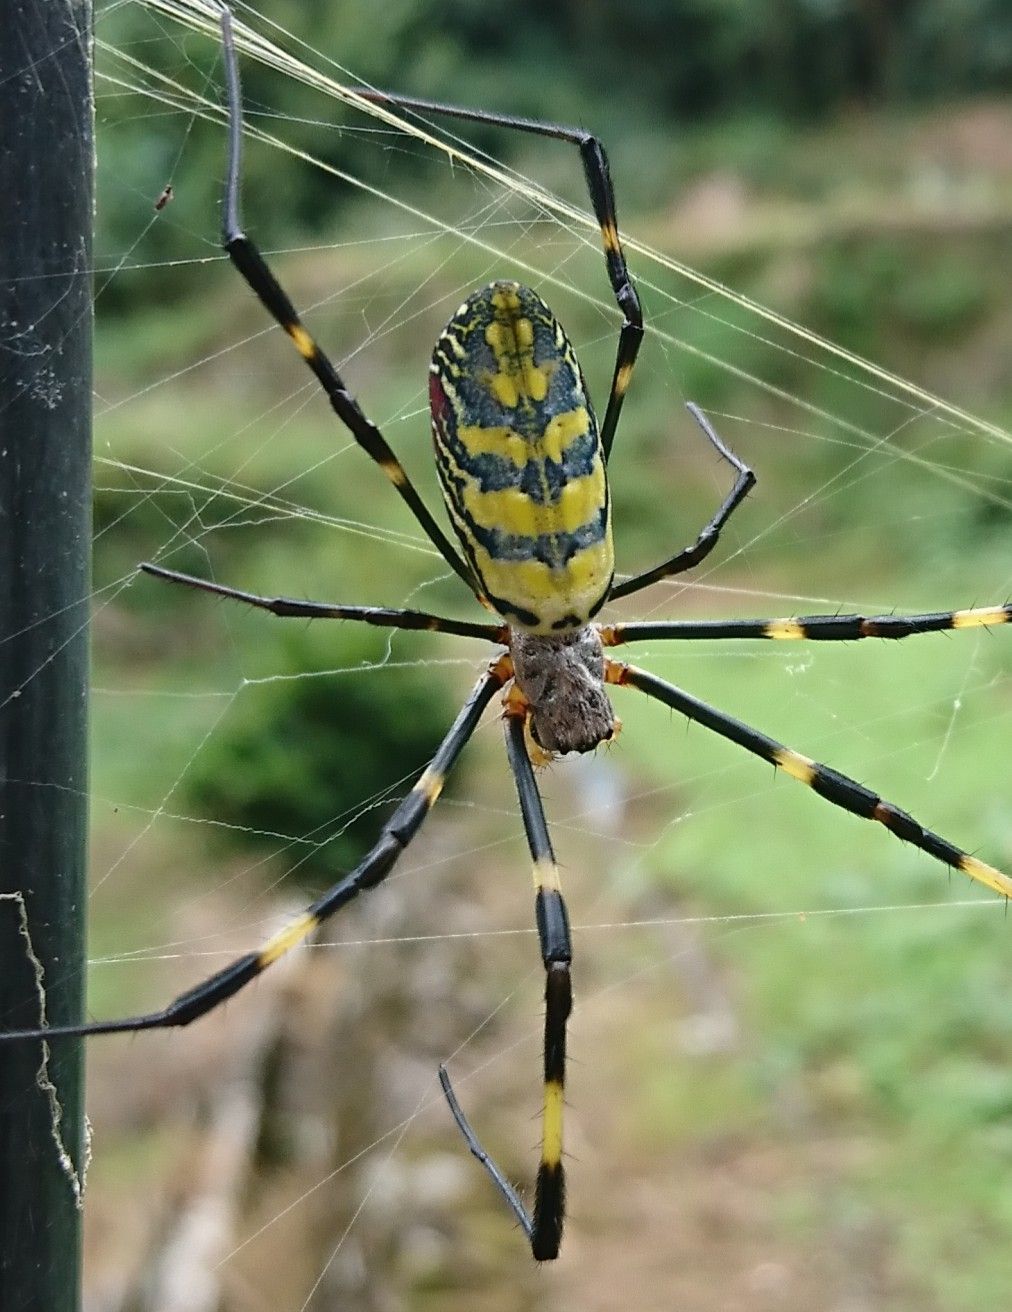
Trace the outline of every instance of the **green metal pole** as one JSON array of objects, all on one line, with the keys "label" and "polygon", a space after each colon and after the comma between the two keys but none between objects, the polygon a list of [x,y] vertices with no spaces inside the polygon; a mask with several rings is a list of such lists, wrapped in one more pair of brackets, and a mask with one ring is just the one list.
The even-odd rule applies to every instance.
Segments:
[{"label": "green metal pole", "polygon": [[[0,1029],[39,1024],[42,1011],[50,1024],[80,1019],[84,978],[87,618],[89,593],[91,348],[91,237],[93,194],[92,12],[90,0],[0,0]],[[83,1162],[83,1066],[80,1042],[63,1039],[50,1047],[37,1042],[0,1046],[0,1309],[4,1312],[77,1312],[80,1293],[80,1179]]]}]

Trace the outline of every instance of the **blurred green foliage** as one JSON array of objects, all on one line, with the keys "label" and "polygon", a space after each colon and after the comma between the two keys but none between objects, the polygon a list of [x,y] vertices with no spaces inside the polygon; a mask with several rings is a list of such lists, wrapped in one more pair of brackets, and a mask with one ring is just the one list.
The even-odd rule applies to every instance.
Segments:
[{"label": "blurred green foliage", "polygon": [[[480,0],[393,0],[383,6],[382,23],[362,0],[288,2],[271,5],[269,18],[320,54],[338,78],[346,68],[370,84],[428,97],[583,125],[602,135],[614,155],[627,140],[648,145],[641,168],[624,176],[621,205],[655,203],[674,188],[672,169],[691,167],[684,129],[731,119],[736,142],[778,122],[813,121],[853,107],[894,107],[1006,89],[1012,82],[1012,30],[1006,0],[785,0],[747,5],[731,0],[638,0],[618,6],[606,0],[572,0],[552,6],[531,0],[496,6]],[[377,151],[374,131],[350,114],[321,122],[321,98],[293,79],[280,77],[251,60],[243,60],[245,117],[271,132],[283,118],[286,141],[383,188],[431,180],[424,154],[397,142]],[[257,209],[256,236],[265,246],[324,231],[350,196],[329,177],[286,155],[252,150],[245,167],[245,185],[250,194],[284,196],[284,206]],[[107,157],[120,182],[153,200],[172,173],[179,143],[179,119],[171,114],[137,115],[137,102],[118,93],[104,95],[99,83],[99,112],[112,149]],[[139,56],[152,67],[197,87],[212,100],[222,103],[220,52],[209,38],[166,24],[159,40],[143,7],[113,6],[101,19],[102,41]],[[215,239],[208,217],[218,212],[222,141],[207,132],[188,145],[188,179],[172,203],[172,221],[153,225],[131,254],[150,263],[183,257],[182,232],[197,229]],[[137,241],[135,215],[102,208],[96,248],[111,255]],[[509,160],[530,150],[529,140],[470,125],[467,138]],[[184,269],[147,284],[169,300],[191,289]],[[124,291],[116,282],[105,292],[104,309],[122,306]],[[752,140],[752,154],[763,156],[763,140]],[[153,166],[160,179],[151,193]]]},{"label": "blurred green foliage", "polygon": [[[279,834],[296,841],[284,854],[289,878],[321,888],[351,868],[375,841],[389,802],[403,796],[432,756],[454,715],[446,685],[426,667],[357,671],[378,659],[376,636],[357,626],[320,623],[310,631],[305,626],[285,629],[274,640],[273,669],[292,673],[246,689],[186,774],[183,789],[190,811],[238,828],[213,830],[223,845],[248,852],[277,853]],[[342,799],[354,799],[350,810],[342,810]]]}]

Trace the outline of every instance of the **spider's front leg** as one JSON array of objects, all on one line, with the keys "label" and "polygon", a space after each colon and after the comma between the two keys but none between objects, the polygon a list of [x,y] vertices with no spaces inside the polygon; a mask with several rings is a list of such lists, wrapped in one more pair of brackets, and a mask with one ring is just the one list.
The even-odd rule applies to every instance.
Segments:
[{"label": "spider's front leg", "polygon": [[567,1025],[572,1003],[571,978],[572,947],[567,912],[560,888],[558,870],[525,739],[528,704],[514,684],[506,705],[506,743],[509,762],[514,776],[532,860],[536,894],[535,911],[541,954],[546,973],[544,1040],[544,1095],[542,1141],[533,1212],[528,1211],[511,1185],[480,1144],[461,1109],[444,1068],[440,1068],[440,1080],[455,1119],[470,1148],[516,1216],[530,1242],[533,1255],[538,1261],[554,1260],[559,1254],[565,1214],[565,1178],[562,1160],[564,1095]]},{"label": "spider's front leg", "polygon": [[293,303],[242,226],[240,208],[242,109],[239,69],[230,8],[220,0],[220,33],[224,52],[228,102],[228,151],[222,213],[222,244],[235,268],[283,330],[321,385],[335,414],[395,487],[441,556],[483,605],[484,599],[478,580],[436,522],[378,427],[367,417],[328,355],[316,342],[298,314]]}]

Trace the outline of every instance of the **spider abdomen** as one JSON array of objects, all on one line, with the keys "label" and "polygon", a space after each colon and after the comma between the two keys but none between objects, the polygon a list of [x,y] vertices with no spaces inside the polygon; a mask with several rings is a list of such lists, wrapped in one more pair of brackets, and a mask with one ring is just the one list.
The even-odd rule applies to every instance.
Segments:
[{"label": "spider abdomen", "polygon": [[457,311],[436,343],[430,371],[430,401],[437,468],[448,510],[465,554],[495,609],[513,626],[545,635],[581,629],[603,604],[611,584],[614,566],[607,479],[597,424],[573,346],[548,306],[531,290],[515,282],[497,282],[473,294]]}]

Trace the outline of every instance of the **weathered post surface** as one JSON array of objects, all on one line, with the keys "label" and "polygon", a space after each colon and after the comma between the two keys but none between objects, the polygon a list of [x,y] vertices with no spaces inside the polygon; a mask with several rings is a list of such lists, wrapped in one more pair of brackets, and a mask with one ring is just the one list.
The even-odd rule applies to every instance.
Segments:
[{"label": "weathered post surface", "polygon": [[[87,621],[89,590],[91,356],[91,248],[93,163],[91,0],[0,0],[0,1029],[79,1019],[84,981]],[[63,1040],[46,1047],[39,1042],[0,1045],[0,1308],[5,1312],[76,1312],[79,1306],[80,1207],[79,1184],[83,1156],[82,1051],[79,1041]]]}]

